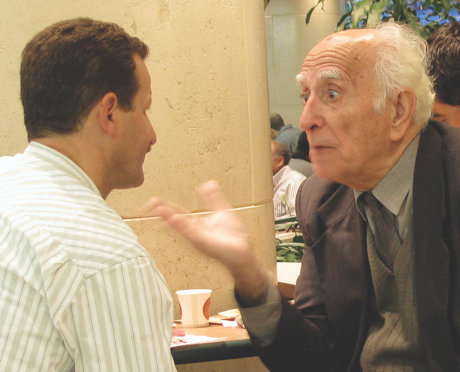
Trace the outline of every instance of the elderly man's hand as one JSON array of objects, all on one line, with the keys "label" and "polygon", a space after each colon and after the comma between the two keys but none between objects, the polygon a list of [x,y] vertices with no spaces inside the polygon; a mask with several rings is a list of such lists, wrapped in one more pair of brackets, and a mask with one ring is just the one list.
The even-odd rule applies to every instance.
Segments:
[{"label": "elderly man's hand", "polygon": [[207,213],[200,216],[186,214],[184,209],[159,198],[152,198],[149,202],[152,214],[163,218],[169,225],[180,233],[197,247],[202,252],[222,262],[229,270],[235,279],[239,300],[252,306],[262,301],[268,292],[269,278],[268,273],[263,269],[256,257],[246,229],[242,222],[238,219],[232,211],[232,207],[225,198],[217,182],[209,181],[196,189],[207,208],[213,213]]}]

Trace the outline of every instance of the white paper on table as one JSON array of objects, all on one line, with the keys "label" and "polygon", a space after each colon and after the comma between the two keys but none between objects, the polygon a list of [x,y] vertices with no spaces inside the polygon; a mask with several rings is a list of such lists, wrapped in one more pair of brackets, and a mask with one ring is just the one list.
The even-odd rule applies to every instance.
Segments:
[{"label": "white paper on table", "polygon": [[193,345],[191,344],[209,343],[223,341],[227,339],[227,337],[215,338],[217,337],[200,336],[188,334],[184,335],[186,336],[173,336],[172,339],[171,344],[171,348],[173,348],[178,346]]},{"label": "white paper on table", "polygon": [[231,328],[231,327],[235,328],[233,327],[237,327],[239,326],[237,322],[235,320],[231,321],[227,320],[222,320],[221,322],[223,327],[227,327]]},{"label": "white paper on table", "polygon": [[237,307],[237,309],[232,309],[224,311],[218,313],[218,315],[222,316],[226,318],[234,319],[239,316],[240,316],[240,311]]}]

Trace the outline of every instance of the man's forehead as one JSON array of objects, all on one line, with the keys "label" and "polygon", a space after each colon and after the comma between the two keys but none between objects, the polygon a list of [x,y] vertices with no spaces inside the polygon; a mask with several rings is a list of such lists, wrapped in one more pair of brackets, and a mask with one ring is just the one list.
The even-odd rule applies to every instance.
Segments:
[{"label": "man's forehead", "polygon": [[378,31],[374,29],[351,29],[348,30],[337,32],[329,35],[320,41],[313,49],[317,46],[324,43],[333,44],[342,44],[349,41],[357,41],[355,42],[364,41],[369,41],[376,38]]},{"label": "man's forehead", "polygon": [[370,56],[372,52],[372,47],[375,43],[373,30],[351,30],[333,34],[323,40],[314,47],[307,56],[303,64],[301,73],[305,78],[312,73],[314,74],[316,79],[346,79],[347,75],[351,79],[358,74],[362,75],[362,71],[367,69],[366,67],[370,65]]}]

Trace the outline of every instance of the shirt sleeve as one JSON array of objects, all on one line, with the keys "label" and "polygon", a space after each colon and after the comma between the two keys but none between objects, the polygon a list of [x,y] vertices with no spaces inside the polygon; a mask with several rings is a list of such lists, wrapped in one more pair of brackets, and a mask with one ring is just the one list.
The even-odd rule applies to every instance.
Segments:
[{"label": "shirt sleeve", "polygon": [[256,307],[246,308],[240,307],[240,310],[245,327],[251,331],[252,335],[258,339],[262,346],[270,346],[273,342],[275,338],[279,322],[281,316],[282,306],[280,302],[280,295],[278,289],[273,285],[271,285],[269,291],[266,303]]},{"label": "shirt sleeve", "polygon": [[85,280],[60,318],[58,325],[67,348],[75,361],[75,371],[176,371],[170,350],[173,316],[172,299],[163,277],[157,270],[150,257],[136,257],[117,264],[96,273]]}]

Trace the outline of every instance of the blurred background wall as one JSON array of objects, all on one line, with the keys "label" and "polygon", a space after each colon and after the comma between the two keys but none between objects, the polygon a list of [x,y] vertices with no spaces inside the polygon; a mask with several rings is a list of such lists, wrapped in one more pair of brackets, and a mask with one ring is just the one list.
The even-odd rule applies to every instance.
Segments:
[{"label": "blurred background wall", "polygon": [[306,15],[311,7],[316,4],[317,0],[271,0],[265,11],[265,21],[267,48],[267,60],[269,83],[269,97],[270,111],[279,113],[283,118],[286,124],[291,124],[295,127],[299,127],[298,121],[303,108],[303,103],[299,96],[300,90],[296,82],[295,77],[300,71],[304,58],[310,49],[326,36],[334,32],[336,25],[345,9],[345,0],[325,0],[323,9],[319,5],[315,10],[308,26],[305,23]]}]

